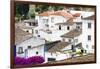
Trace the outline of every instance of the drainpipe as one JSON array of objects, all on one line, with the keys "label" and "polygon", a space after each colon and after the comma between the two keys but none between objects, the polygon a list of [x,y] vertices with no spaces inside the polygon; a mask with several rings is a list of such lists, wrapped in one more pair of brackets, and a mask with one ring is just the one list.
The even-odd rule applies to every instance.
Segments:
[{"label": "drainpipe", "polygon": [[[75,41],[73,37],[72,40],[73,38],[72,48],[72,52],[74,52],[75,52]],[[74,54],[72,53],[72,59],[74,56]]]},{"label": "drainpipe", "polygon": [[44,61],[46,59],[45,56],[45,45],[47,44],[44,44]]},{"label": "drainpipe", "polygon": [[25,58],[29,57],[28,56],[28,49],[25,49]]}]

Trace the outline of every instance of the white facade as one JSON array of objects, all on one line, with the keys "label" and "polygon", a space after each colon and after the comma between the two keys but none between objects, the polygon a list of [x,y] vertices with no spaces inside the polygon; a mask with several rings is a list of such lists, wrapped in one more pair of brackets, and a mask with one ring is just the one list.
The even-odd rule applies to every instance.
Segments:
[{"label": "white facade", "polygon": [[[36,20],[38,20],[38,27],[41,29],[49,29],[53,31],[53,30],[57,30],[57,27],[56,29],[55,24],[63,22],[66,22],[68,20],[66,19],[62,16],[52,15],[50,16],[36,16]],[[46,26],[49,25],[48,27]]]},{"label": "white facade", "polygon": [[[45,57],[44,54],[45,53],[44,50],[44,45],[43,45],[30,49],[28,49],[28,57],[36,56],[36,55],[40,56]],[[38,55],[37,53],[38,51]]]},{"label": "white facade", "polygon": [[[30,29],[29,28],[29,33],[33,33],[33,35],[34,37],[22,42],[23,43],[21,43],[17,45],[16,44],[17,52],[17,56],[24,57],[29,57],[37,55],[43,56],[45,58],[45,62],[47,62],[49,58],[50,59],[55,59],[56,61],[66,59],[71,57],[71,54],[65,52],[65,51],[70,50],[72,50],[72,45],[76,45],[75,46],[79,44],[80,43],[82,43],[82,47],[86,50],[86,53],[94,53],[94,48],[93,50],[94,44],[94,20],[85,20],[81,19],[84,17],[84,18],[92,15],[93,14],[92,12],[88,12],[78,11],[79,12],[82,14],[80,16],[75,18],[74,20],[73,18],[73,22],[76,22],[75,24],[71,25],[63,25],[64,24],[59,25],[58,23],[63,23],[67,21],[69,19],[67,19],[62,16],[55,15],[45,16],[36,16],[35,19],[37,20],[38,24],[38,26],[33,29],[35,30]],[[45,40],[46,40],[50,42],[54,41],[58,41],[58,40],[66,42],[69,42],[70,44],[64,48],[60,50],[64,52],[65,53],[58,52],[52,53],[48,51],[45,51],[44,49],[45,45]],[[76,30],[74,29],[82,30],[82,33],[79,35],[72,38],[66,37],[68,38],[64,37],[60,37],[63,35],[73,30]],[[23,49],[23,53],[19,54],[18,55],[19,47],[22,47]],[[88,28],[88,23],[92,24],[91,25],[91,28]],[[73,13],[73,14],[77,12],[77,11],[73,12],[75,11],[70,12]],[[24,29],[22,30],[27,31],[28,29]],[[78,24],[77,22],[79,22],[82,24]],[[69,26],[70,29],[67,29],[68,26]],[[28,48],[28,46],[31,46],[31,48]],[[29,26],[28,24],[27,26]],[[44,40],[42,39],[46,39]]]},{"label": "white facade", "polygon": [[[67,30],[67,25],[60,25],[61,27],[61,29],[59,29],[59,25],[55,25],[58,23],[62,23],[67,21],[69,19],[67,19],[62,16],[55,15],[51,15],[49,16],[36,16],[36,20],[38,20],[38,27],[34,28],[34,36],[36,36],[40,35],[41,38],[44,38],[48,41],[54,41],[61,40],[61,37],[60,36],[66,33],[67,32],[68,32],[74,28],[76,26],[72,25],[74,26],[69,26],[70,28],[70,30]],[[38,34],[36,34],[36,31],[38,31]],[[47,33],[50,32],[52,33]],[[50,31],[47,31],[48,30]]]},{"label": "white facade", "polygon": [[45,62],[48,62],[48,58],[52,58],[56,60],[55,61],[63,60],[67,58],[68,58],[70,57],[66,54],[58,52],[55,53],[45,52]]},{"label": "white facade", "polygon": [[[71,26],[70,25],[70,30],[67,30],[67,26],[69,25],[61,25],[61,30],[59,30],[59,25],[55,25],[58,23],[62,23],[67,21],[69,19],[67,19],[62,16],[55,15],[52,15],[48,16],[36,16],[37,21],[38,19],[38,23],[39,27],[38,25],[38,32],[39,31],[38,35],[39,34],[41,38],[44,38],[49,41],[53,41],[62,40],[62,38],[60,36],[76,28],[75,24]],[[93,22],[95,21],[91,20],[93,21],[90,20],[82,20],[82,18],[88,17],[94,15],[94,12],[90,12],[80,11],[70,11],[71,14],[80,13],[80,16],[74,19],[74,22],[82,22],[82,27],[81,25],[82,29],[82,35],[79,36],[74,38],[76,40],[77,38],[78,41],[76,45],[79,43],[82,43],[82,45],[86,50],[87,48],[86,47],[87,45],[91,45],[93,46],[89,46],[88,50],[89,49],[90,51],[90,47],[91,48],[95,45],[93,44],[94,42],[94,23]],[[92,22],[92,28],[90,29],[87,28],[88,25],[87,25],[89,21],[90,21],[91,24]],[[87,41],[87,36],[89,35],[93,36],[91,37],[91,41]],[[46,31],[42,31],[45,30],[48,29],[53,33],[49,33],[49,35]],[[43,29],[41,30],[39,30],[39,29]],[[67,38],[66,41],[68,40]],[[47,25],[49,26],[46,26]]]},{"label": "white facade", "polygon": [[[25,57],[29,57],[33,55],[37,55],[36,54],[37,51],[39,55],[43,55],[44,51],[44,47],[43,49],[45,42],[45,40],[37,38],[31,37],[33,38],[27,39],[29,40],[24,41],[21,43],[17,45],[16,46],[16,56]],[[21,48],[21,53],[18,51],[20,51],[19,48]],[[28,48],[29,45],[31,48]],[[34,47],[35,47],[35,48],[34,49]],[[35,50],[35,51],[34,52],[34,50]],[[41,50],[42,50],[42,51],[41,52]]]},{"label": "white facade", "polygon": [[[93,49],[94,45],[94,32],[95,34],[94,29],[94,20],[83,20],[83,23],[82,32],[83,30],[82,34],[82,38],[85,38],[83,39],[82,40],[82,44],[84,48],[85,50],[86,48],[87,53],[94,53],[94,47]],[[88,28],[88,23],[92,24],[91,25],[91,28]],[[90,40],[88,40],[88,39],[90,35]]]}]

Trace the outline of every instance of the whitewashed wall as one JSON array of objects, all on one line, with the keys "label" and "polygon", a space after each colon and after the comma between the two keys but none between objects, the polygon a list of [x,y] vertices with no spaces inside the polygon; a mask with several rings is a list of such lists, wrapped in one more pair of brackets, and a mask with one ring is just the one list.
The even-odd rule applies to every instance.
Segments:
[{"label": "whitewashed wall", "polygon": [[[28,46],[35,47],[40,45],[45,44],[45,40],[38,39],[33,37],[34,38],[27,39],[29,40],[24,41],[21,43],[17,45],[16,46],[16,52],[19,52],[18,51],[19,47],[23,47],[23,51],[25,51],[25,49],[28,49]],[[17,53],[17,57],[18,56],[22,55],[20,53],[20,55]],[[22,56],[25,57],[25,55]],[[25,54],[25,53],[24,52],[24,54]]]},{"label": "whitewashed wall", "polygon": [[52,53],[52,56],[50,52],[45,52],[45,62],[49,61],[48,60],[48,58],[55,58],[57,60],[55,61],[63,60],[68,58],[68,55],[66,54],[61,53],[57,52],[56,53]]},{"label": "whitewashed wall", "polygon": [[[38,55],[44,57],[44,45],[31,49],[28,49],[28,57],[30,57]],[[38,52],[38,54],[35,53]]]},{"label": "whitewashed wall", "polygon": [[[94,44],[94,21],[92,20],[83,20],[83,28],[82,26],[83,32],[81,33],[83,33],[82,37],[82,41],[83,47],[87,50],[89,50],[86,52],[90,53],[93,53],[94,52],[92,48],[92,47]],[[92,29],[88,29],[88,23],[90,22],[92,27],[90,28]],[[91,35],[91,41],[88,41],[88,35]],[[85,46],[88,45],[88,48]]]},{"label": "whitewashed wall", "polygon": [[[82,34],[80,34],[80,35],[74,38],[75,45],[76,45],[80,43],[82,43],[83,37],[82,39]],[[78,41],[76,43],[76,38]]]},{"label": "whitewashed wall", "polygon": [[[68,19],[66,19],[62,16],[53,15],[49,16],[37,16],[34,18],[38,20],[38,24],[39,28],[44,29],[45,29],[45,24],[43,23],[43,19],[48,19],[48,23],[47,23],[49,26],[50,31],[51,30],[55,30],[55,27],[52,28],[53,25],[54,27],[56,23],[61,23],[66,21]],[[51,19],[53,16],[54,18],[54,22],[52,24]]]}]

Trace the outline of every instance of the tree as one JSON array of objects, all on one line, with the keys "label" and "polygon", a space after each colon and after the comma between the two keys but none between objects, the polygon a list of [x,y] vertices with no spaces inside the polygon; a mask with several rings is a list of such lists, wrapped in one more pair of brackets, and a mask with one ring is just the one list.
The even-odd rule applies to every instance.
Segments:
[{"label": "tree", "polygon": [[53,9],[56,11],[65,9],[64,8],[64,6],[53,6]]},{"label": "tree", "polygon": [[41,13],[45,11],[48,11],[49,9],[49,5],[36,5],[35,11],[39,13]]},{"label": "tree", "polygon": [[29,9],[29,5],[27,4],[16,4],[16,17],[19,16],[21,16],[18,18],[22,19],[26,19],[27,17],[27,16]]},{"label": "tree", "polygon": [[45,5],[36,5],[35,11],[39,13],[41,13],[45,11],[52,10],[56,11],[59,10],[63,10],[64,8],[64,6],[57,6]]}]

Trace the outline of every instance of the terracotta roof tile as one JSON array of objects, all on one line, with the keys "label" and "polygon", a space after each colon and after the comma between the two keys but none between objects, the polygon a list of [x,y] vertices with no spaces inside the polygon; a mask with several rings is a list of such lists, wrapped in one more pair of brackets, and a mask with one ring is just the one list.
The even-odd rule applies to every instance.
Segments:
[{"label": "terracotta roof tile", "polygon": [[44,12],[38,15],[41,16],[47,16],[54,15],[58,15],[62,16],[66,18],[73,18],[72,14],[71,14],[66,11],[62,10],[63,11],[50,11]]},{"label": "terracotta roof tile", "polygon": [[82,14],[80,13],[76,13],[72,15],[75,17],[78,17]]},{"label": "terracotta roof tile", "polygon": [[53,11],[48,11],[38,14],[40,16],[48,16],[52,14],[53,13],[55,12]]},{"label": "terracotta roof tile", "polygon": [[73,19],[75,18],[71,18],[67,20],[67,22],[71,22],[69,23],[73,22]]}]

